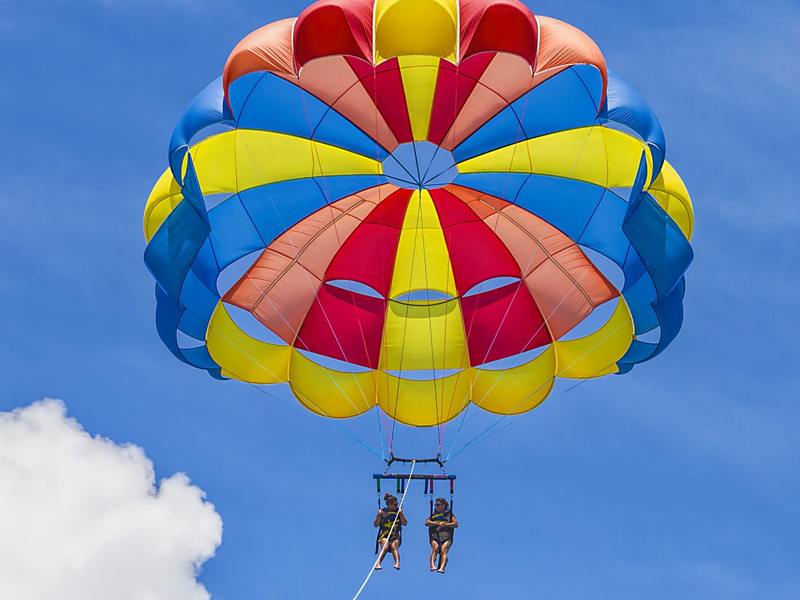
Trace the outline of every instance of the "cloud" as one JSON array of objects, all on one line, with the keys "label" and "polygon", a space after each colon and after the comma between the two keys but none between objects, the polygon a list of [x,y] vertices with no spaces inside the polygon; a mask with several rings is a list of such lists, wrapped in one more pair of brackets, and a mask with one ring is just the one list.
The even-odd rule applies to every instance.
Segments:
[{"label": "cloud", "polygon": [[202,490],[191,484],[185,474],[176,474],[156,484],[153,465],[139,446],[114,444],[111,440],[87,434],[76,420],[67,417],[64,402],[48,399],[0,415],[0,584],[3,597],[36,600],[208,600],[209,594],[196,578],[199,567],[212,556],[221,541],[222,521]]}]

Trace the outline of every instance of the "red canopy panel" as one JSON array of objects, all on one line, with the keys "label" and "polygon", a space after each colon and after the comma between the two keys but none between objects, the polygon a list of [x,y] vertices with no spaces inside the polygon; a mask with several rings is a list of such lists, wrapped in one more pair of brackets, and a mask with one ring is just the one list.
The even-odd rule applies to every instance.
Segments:
[{"label": "red canopy panel", "polygon": [[389,151],[393,150],[399,144],[392,130],[376,107],[375,102],[361,83],[349,60],[351,59],[359,72],[365,73],[364,64],[368,70],[363,77],[373,78],[373,68],[362,61],[341,56],[321,57],[306,64],[299,76],[300,86],[336,110]]},{"label": "red canopy panel", "polygon": [[[523,95],[553,76],[576,64],[589,64],[598,68],[603,78],[603,99],[607,88],[607,70],[604,58],[596,44],[582,31],[563,22],[547,17],[537,16],[539,48],[535,63],[535,70],[531,72],[531,63],[521,58],[519,54],[498,52],[461,108],[450,129],[442,139],[441,146],[451,151],[491,118]],[[469,0],[474,4],[480,0]],[[462,30],[464,21],[462,16]]]},{"label": "red canopy panel", "polygon": [[375,369],[378,365],[387,301],[327,285],[322,285],[313,304],[304,321],[295,344],[296,348],[306,350],[332,358]]},{"label": "red canopy panel", "polygon": [[345,55],[358,57],[371,63],[373,62],[373,51],[372,47],[374,0],[319,0],[301,13],[297,20],[294,31],[294,41],[295,59],[298,70],[306,63],[315,58],[332,55]]},{"label": "red canopy panel", "polygon": [[[411,128],[396,58],[373,68],[373,18],[374,0],[321,0],[308,8],[296,19],[286,19],[263,27],[248,35],[235,47],[226,64],[223,79],[226,92],[232,81],[250,72],[272,71],[296,82],[296,69],[315,59],[341,59],[328,62],[311,77],[300,77],[300,85],[344,115],[390,151],[399,143],[412,141]],[[451,150],[493,116],[523,94],[574,64],[594,64],[603,75],[603,98],[606,90],[607,71],[604,59],[596,44],[580,30],[558,20],[534,15],[517,0],[496,0],[488,4],[482,0],[460,0],[461,60],[457,67],[443,59],[436,92],[429,135],[429,140]],[[343,55],[357,77],[341,70]],[[364,90],[352,85],[360,78]]]},{"label": "red canopy panel", "polygon": [[442,147],[451,150],[458,145],[499,112],[531,89],[532,83],[532,73],[530,64],[521,56],[505,53],[496,53],[489,64],[480,76],[478,84],[474,87],[442,141]]},{"label": "red canopy panel", "polygon": [[515,0],[494,0],[490,2],[483,0],[459,0],[461,31],[461,60],[478,53],[489,51],[507,52],[521,56],[533,67],[536,61],[538,38],[538,27],[535,15],[523,4]]},{"label": "red canopy panel", "polygon": [[[509,204],[483,220],[503,242],[514,257],[536,302],[549,327],[554,339],[558,339],[578,324],[597,306],[619,295],[618,291],[593,264],[574,241],[562,232],[542,219],[515,205]],[[484,197],[477,200],[480,204],[486,202]]]},{"label": "red canopy panel", "polygon": [[397,191],[380,203],[342,245],[325,273],[325,281],[346,280],[359,282],[370,287],[386,299],[390,288],[401,230],[412,191],[403,189]]},{"label": "red canopy panel", "polygon": [[354,58],[347,57],[348,63],[360,80],[361,84],[367,92],[377,109],[391,129],[398,142],[402,143],[413,142],[413,137],[402,78],[397,58],[386,60],[376,67]]},{"label": "red canopy panel", "polygon": [[483,53],[476,56],[469,57],[458,65],[454,65],[445,59],[440,60],[439,68],[428,136],[428,141],[440,145],[484,72],[494,57],[494,53]]},{"label": "red canopy panel", "polygon": [[310,309],[328,266],[341,245],[376,206],[381,197],[390,186],[381,186],[341,200],[323,208],[296,224],[275,240],[262,254],[239,281],[228,291],[223,300],[228,303],[251,312],[258,320],[288,343],[293,343],[304,317]]},{"label": "red canopy panel", "polygon": [[527,287],[520,282],[486,292],[469,296],[460,300],[466,331],[471,365],[476,366],[518,354],[551,343],[552,339],[542,316]]},{"label": "red canopy panel", "polygon": [[498,277],[510,277],[521,278],[520,270],[514,258],[501,241],[482,220],[460,199],[444,189],[430,190],[443,231],[458,292],[461,297],[481,282]]}]

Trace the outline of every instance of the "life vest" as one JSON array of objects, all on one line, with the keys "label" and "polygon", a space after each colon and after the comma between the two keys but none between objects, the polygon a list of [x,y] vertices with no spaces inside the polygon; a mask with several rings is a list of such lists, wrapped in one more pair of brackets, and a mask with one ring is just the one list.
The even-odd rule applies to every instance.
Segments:
[{"label": "life vest", "polygon": [[[392,537],[402,537],[402,521],[397,517],[398,511],[391,511],[385,508],[380,510],[382,514],[379,526],[378,539],[382,539],[388,536],[391,529],[392,532]],[[391,528],[394,523],[394,529]]]},{"label": "life vest", "polygon": [[[454,528],[450,527],[442,527],[442,529],[437,532],[437,526],[429,526],[429,538],[440,540],[452,539],[454,535]],[[435,513],[430,516],[428,520],[435,522],[448,523],[452,521],[452,513],[448,510],[440,513]]]},{"label": "life vest", "polygon": [[[402,539],[402,522],[397,516],[398,512],[396,511],[390,511],[387,508],[381,509],[381,519],[378,528],[378,532],[376,542],[376,555],[380,545],[380,541],[388,536],[390,531],[392,532],[392,538],[389,539],[397,538]],[[392,526],[397,517],[397,520],[392,530]]]}]

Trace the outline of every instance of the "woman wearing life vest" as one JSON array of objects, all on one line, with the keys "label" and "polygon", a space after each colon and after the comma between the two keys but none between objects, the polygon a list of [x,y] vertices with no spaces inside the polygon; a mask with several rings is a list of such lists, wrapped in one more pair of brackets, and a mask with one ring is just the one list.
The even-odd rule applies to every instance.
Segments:
[{"label": "woman wearing life vest", "polygon": [[[453,542],[454,530],[459,525],[457,519],[449,509],[448,502],[443,498],[437,498],[434,505],[434,513],[426,520],[425,524],[429,529],[429,537],[432,551],[430,557],[430,571],[436,571],[443,574],[448,561],[448,552],[451,547]],[[439,558],[438,569],[435,563],[437,555]]]},{"label": "woman wearing life vest", "polygon": [[402,527],[408,524],[403,510],[398,508],[398,501],[396,497],[386,492],[384,498],[386,507],[378,511],[377,515],[374,521],[374,526],[379,528],[376,544],[376,553],[380,552],[375,568],[377,570],[383,569],[380,565],[387,552],[391,552],[395,562],[394,568],[399,570],[399,548],[402,542]]}]

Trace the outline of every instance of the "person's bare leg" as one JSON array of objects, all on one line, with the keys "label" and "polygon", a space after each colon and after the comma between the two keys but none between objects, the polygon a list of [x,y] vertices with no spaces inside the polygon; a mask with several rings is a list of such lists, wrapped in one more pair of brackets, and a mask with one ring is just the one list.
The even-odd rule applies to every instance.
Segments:
[{"label": "person's bare leg", "polygon": [[384,538],[384,539],[380,540],[381,548],[378,558],[376,563],[375,570],[382,570],[381,564],[387,552],[388,540]]},{"label": "person's bare leg", "polygon": [[441,545],[441,557],[440,564],[438,570],[439,573],[444,573],[448,560],[448,552],[452,542],[451,540],[445,540]]},{"label": "person's bare leg", "polygon": [[391,543],[390,548],[393,557],[395,562],[394,568],[399,570],[400,567],[399,562],[399,553],[398,549],[399,545],[399,540],[396,540]]},{"label": "person's bare leg", "polygon": [[436,571],[437,568],[435,564],[436,559],[440,551],[438,542],[432,539],[430,541],[432,550],[430,557],[430,571]]}]

